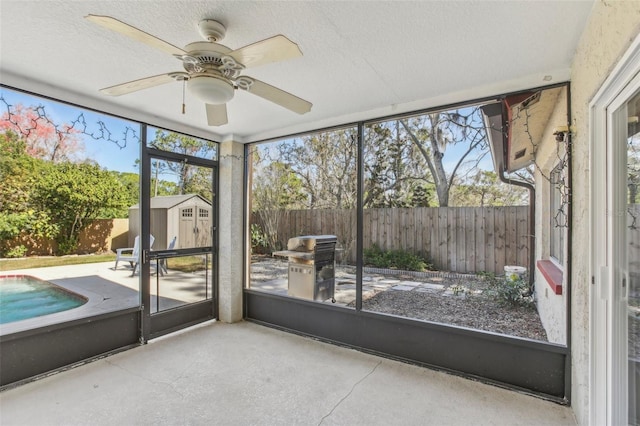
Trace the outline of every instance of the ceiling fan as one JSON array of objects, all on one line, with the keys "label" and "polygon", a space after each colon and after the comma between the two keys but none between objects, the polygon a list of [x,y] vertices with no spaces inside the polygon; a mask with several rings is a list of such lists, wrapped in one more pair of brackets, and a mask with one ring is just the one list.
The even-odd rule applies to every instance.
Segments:
[{"label": "ceiling fan", "polygon": [[118,96],[176,81],[186,82],[187,89],[199,99],[205,102],[208,126],[220,126],[228,123],[226,103],[232,99],[236,89],[244,90],[299,114],[303,114],[311,111],[311,103],[285,91],[248,76],[240,75],[245,68],[249,68],[302,56],[302,52],[296,44],[281,34],[234,50],[218,43],[225,35],[226,29],[220,22],[210,19],[202,20],[198,25],[199,31],[206,41],[190,43],[183,50],[141,30],[109,16],[87,15],[86,19],[94,23],[171,54],[182,62],[185,71],[171,72],[128,82],[101,89],[104,94]]}]

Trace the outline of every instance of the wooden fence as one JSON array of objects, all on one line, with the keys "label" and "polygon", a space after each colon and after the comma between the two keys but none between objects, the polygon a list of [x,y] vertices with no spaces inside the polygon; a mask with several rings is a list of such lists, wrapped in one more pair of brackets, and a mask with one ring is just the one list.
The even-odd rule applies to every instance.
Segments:
[{"label": "wooden fence", "polygon": [[[382,249],[402,250],[425,257],[438,270],[462,273],[486,272],[503,273],[504,265],[518,265],[527,267],[529,263],[529,222],[527,206],[510,207],[453,207],[431,208],[395,208],[365,209],[363,213],[363,240],[365,249],[377,244]],[[335,234],[344,251],[343,262],[355,264],[356,210],[293,210],[273,212],[269,214],[279,214],[277,240],[282,247],[286,247],[287,240],[295,235],[318,234]],[[261,215],[255,212],[251,222],[262,226]]]}]

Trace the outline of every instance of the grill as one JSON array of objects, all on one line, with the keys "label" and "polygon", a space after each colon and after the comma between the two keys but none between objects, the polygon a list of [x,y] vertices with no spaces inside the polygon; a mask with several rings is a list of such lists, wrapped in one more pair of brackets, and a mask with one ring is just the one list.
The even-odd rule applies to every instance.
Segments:
[{"label": "grill", "polygon": [[337,237],[333,235],[312,235],[289,238],[287,246],[287,250],[274,252],[274,256],[287,257],[289,261],[288,268],[288,295],[318,301],[324,301],[330,299],[335,303],[334,293],[335,289],[335,249]]}]

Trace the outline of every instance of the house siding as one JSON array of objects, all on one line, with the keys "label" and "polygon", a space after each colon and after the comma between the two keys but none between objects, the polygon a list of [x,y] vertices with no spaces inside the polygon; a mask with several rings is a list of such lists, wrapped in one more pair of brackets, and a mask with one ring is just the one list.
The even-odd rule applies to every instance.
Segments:
[{"label": "house siding", "polygon": [[589,137],[589,103],[595,94],[623,54],[640,31],[640,1],[598,1],[594,5],[589,21],[581,37],[572,62],[571,81],[571,95],[572,117],[575,128],[573,152],[573,201],[571,255],[572,263],[571,274],[572,296],[571,317],[572,405],[578,424],[587,425],[589,420],[589,350],[590,332],[589,328],[590,254],[590,176]]},{"label": "house siding", "polygon": [[[536,241],[535,254],[536,260],[549,259],[550,253],[550,236],[551,230],[550,223],[556,212],[550,211],[550,194],[552,186],[549,181],[550,173],[564,153],[564,143],[557,142],[553,133],[557,127],[567,124],[567,90],[563,89],[558,96],[555,107],[549,119],[536,153],[536,162],[537,166],[535,172],[536,198],[535,202],[536,210]],[[537,306],[541,321],[546,331],[548,340],[553,343],[567,344],[566,304],[567,292],[560,294],[555,294],[540,270],[536,267],[535,274],[535,287]],[[566,287],[567,277],[563,277],[562,285]]]}]

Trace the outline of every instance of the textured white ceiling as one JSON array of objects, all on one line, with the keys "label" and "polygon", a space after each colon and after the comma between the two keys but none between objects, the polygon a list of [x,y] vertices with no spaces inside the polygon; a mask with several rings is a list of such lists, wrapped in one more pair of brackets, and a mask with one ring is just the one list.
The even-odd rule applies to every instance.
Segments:
[{"label": "textured white ceiling", "polygon": [[[255,141],[370,118],[544,85],[567,80],[574,50],[594,1],[301,1],[18,1],[0,0],[0,82],[119,115],[217,140]],[[201,39],[195,26],[201,18],[214,18],[227,26],[227,35],[221,43],[234,49],[280,33],[299,44],[304,57],[245,70],[246,74],[313,102],[312,112],[300,116],[241,90],[228,105],[229,125],[208,128],[202,103],[187,93],[187,114],[181,115],[182,84],[173,83],[118,97],[107,97],[97,92],[100,88],[166,72],[182,70],[181,63],[169,55],[83,20],[86,14],[110,15],[180,47]]]}]

